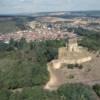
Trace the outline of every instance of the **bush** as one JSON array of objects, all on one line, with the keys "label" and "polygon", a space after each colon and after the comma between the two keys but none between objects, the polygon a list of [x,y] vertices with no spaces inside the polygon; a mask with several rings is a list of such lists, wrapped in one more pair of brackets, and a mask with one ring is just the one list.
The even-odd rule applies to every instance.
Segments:
[{"label": "bush", "polygon": [[78,35],[82,36],[82,38],[80,42],[79,40],[79,45],[81,45],[89,49],[89,50],[93,50],[97,51],[100,50],[100,36],[99,32],[91,31],[85,29],[79,28],[77,29],[75,29],[75,30]]},{"label": "bush", "polygon": [[100,98],[100,84],[97,84],[93,86],[93,89]]},{"label": "bush", "polygon": [[84,67],[82,65],[76,64],[67,64],[69,65],[65,65],[70,69],[78,68],[81,69]]},{"label": "bush", "polygon": [[5,89],[1,89],[0,92],[0,100],[9,100],[9,98],[11,94],[11,92],[9,90]]},{"label": "bush", "polygon": [[58,93],[59,95],[64,97],[65,99],[63,100],[96,100],[96,96],[93,94],[93,90],[89,87],[81,84],[69,84],[62,86],[58,89]]},{"label": "bush", "polygon": [[63,86],[62,86],[56,91],[48,92],[50,91],[43,90],[43,88],[38,86],[36,86],[32,88],[24,88],[22,92],[21,93],[17,93],[16,95],[16,93],[10,97],[11,99],[9,100],[97,100],[96,96],[94,95],[93,91],[90,87],[80,84],[67,84]]},{"label": "bush", "polygon": [[6,90],[0,90],[0,100],[97,100],[96,96],[94,95],[93,91],[90,87],[80,84],[67,84],[62,86],[56,91],[52,91],[52,92],[44,90],[43,91],[43,87],[40,86],[28,87],[23,88],[21,92],[13,92],[11,93],[10,91]]}]

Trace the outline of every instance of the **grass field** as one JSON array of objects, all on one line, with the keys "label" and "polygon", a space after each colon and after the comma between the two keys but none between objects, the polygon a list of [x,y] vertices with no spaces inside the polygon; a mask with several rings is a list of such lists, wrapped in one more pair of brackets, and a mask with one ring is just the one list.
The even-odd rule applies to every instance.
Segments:
[{"label": "grass field", "polygon": [[0,33],[5,33],[14,32],[19,30],[18,26],[16,25],[16,21],[0,21]]},{"label": "grass field", "polygon": [[6,18],[4,17],[5,18],[0,17],[0,33],[4,33],[15,32],[19,30],[23,30],[27,28],[26,27],[25,24],[30,21],[34,19],[30,17],[18,17],[14,16],[13,18],[12,16],[10,20],[7,16]]}]

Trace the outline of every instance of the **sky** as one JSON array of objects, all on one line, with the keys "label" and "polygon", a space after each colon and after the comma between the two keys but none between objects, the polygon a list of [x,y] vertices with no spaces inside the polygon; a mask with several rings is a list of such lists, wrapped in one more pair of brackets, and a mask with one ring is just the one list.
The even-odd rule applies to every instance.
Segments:
[{"label": "sky", "polygon": [[0,14],[9,14],[24,13],[28,13],[43,12],[50,12],[54,11],[52,12],[59,11],[74,11],[89,10],[100,10],[100,0],[0,0]]}]

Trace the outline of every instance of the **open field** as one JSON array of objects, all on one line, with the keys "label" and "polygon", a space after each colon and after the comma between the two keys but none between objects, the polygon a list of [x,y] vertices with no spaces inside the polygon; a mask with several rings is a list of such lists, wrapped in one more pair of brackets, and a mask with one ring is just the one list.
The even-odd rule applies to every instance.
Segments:
[{"label": "open field", "polygon": [[0,33],[6,33],[15,32],[19,30],[19,28],[17,26],[15,21],[0,21]]}]

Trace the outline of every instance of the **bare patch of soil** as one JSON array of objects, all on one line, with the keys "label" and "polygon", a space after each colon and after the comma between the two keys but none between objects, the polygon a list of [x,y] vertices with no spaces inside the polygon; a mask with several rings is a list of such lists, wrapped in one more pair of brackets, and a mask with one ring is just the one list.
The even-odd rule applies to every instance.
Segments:
[{"label": "bare patch of soil", "polygon": [[93,85],[97,83],[100,83],[100,57],[93,57],[95,58],[91,61],[84,64],[83,63],[83,67],[82,69],[76,68],[72,69],[68,69],[66,65],[66,67],[63,67],[59,69],[55,69],[51,66],[48,66],[48,70],[50,74],[50,79],[48,83],[46,84],[45,89],[55,90],[56,89],[63,84],[68,83],[81,83],[89,85]]}]

